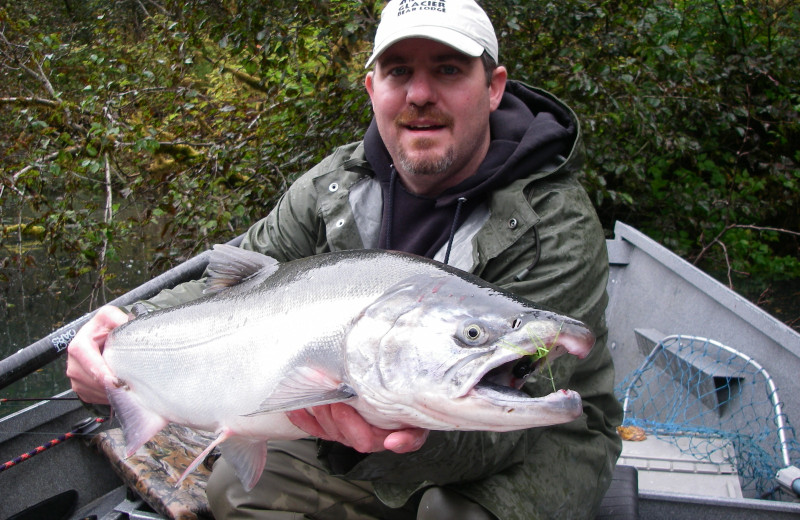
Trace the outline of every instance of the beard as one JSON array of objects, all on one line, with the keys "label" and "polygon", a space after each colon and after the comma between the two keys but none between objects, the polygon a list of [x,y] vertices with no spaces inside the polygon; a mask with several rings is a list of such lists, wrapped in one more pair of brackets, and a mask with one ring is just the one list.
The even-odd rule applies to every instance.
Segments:
[{"label": "beard", "polygon": [[[455,163],[455,150],[450,146],[442,155],[430,157],[423,153],[420,157],[413,157],[401,147],[398,151],[397,161],[402,169],[412,175],[427,176],[441,174],[447,171]],[[416,119],[426,119],[442,126],[452,126],[453,122],[452,118],[433,107],[417,107],[412,105],[395,118],[395,125],[402,126],[409,124]],[[418,138],[412,143],[411,150],[416,151],[424,151],[435,145],[434,141],[426,138]]]},{"label": "beard", "polygon": [[[412,175],[421,176],[430,176],[444,173],[449,170],[455,161],[455,153],[452,148],[448,148],[442,155],[431,157],[425,157],[411,158],[402,147],[398,152],[398,163],[402,169]],[[417,150],[426,148],[428,144],[426,139],[420,139],[414,143]]]}]

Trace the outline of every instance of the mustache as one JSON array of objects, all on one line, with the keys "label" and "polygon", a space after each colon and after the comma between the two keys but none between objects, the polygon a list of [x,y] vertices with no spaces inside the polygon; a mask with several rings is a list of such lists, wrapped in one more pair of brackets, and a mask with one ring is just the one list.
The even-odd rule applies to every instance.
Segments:
[{"label": "mustache", "polygon": [[419,107],[412,105],[405,109],[395,117],[394,122],[398,125],[405,126],[422,119],[431,124],[439,126],[451,126],[454,119],[437,108],[428,106],[424,107]]}]

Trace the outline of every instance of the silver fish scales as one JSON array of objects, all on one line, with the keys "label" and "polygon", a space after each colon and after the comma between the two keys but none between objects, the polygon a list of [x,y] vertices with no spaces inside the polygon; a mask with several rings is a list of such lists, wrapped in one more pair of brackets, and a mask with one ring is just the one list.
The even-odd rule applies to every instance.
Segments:
[{"label": "silver fish scales", "polygon": [[332,402],[348,402],[371,424],[383,428],[419,427],[442,430],[508,431],[572,421],[583,413],[579,395],[571,390],[558,390],[547,396],[533,398],[518,389],[546,356],[551,361],[566,352],[584,358],[593,346],[594,336],[583,323],[547,310],[466,273],[433,261],[402,253],[371,250],[336,252],[283,263],[253,252],[227,246],[215,246],[209,267],[208,296],[176,307],[144,313],[111,332],[103,354],[117,380],[106,382],[109,399],[120,418],[129,455],[170,422],[216,433],[218,437],[184,474],[188,474],[216,444],[250,490],[259,479],[267,456],[266,440],[299,438],[307,435],[290,423],[283,412]]}]

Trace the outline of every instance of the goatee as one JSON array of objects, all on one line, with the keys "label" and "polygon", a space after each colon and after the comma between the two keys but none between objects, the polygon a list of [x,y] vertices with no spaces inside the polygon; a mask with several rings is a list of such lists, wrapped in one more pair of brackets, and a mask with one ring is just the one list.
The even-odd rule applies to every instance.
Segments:
[{"label": "goatee", "polygon": [[[447,171],[453,165],[455,158],[455,150],[450,148],[441,156],[413,158],[401,148],[398,152],[398,165],[411,175],[427,176],[440,174]],[[452,127],[453,122],[452,118],[435,107],[431,106],[418,107],[412,104],[395,118],[394,124],[400,127],[412,126],[417,121],[424,120],[428,126]],[[410,146],[410,150],[417,151],[424,151],[436,145],[435,140],[421,137],[413,140]]]},{"label": "goatee", "polygon": [[[451,147],[441,156],[413,159],[401,148],[399,151],[398,163],[402,169],[412,175],[421,176],[430,176],[440,174],[447,171],[454,164],[454,151]],[[428,144],[420,141],[426,141],[423,139],[415,142],[414,149],[426,148]]]}]

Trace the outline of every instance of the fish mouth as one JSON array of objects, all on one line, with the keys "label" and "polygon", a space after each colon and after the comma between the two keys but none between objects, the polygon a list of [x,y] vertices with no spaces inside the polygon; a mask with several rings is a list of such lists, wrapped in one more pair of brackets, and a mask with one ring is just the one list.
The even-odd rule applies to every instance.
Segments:
[{"label": "fish mouth", "polygon": [[553,424],[564,422],[577,418],[582,412],[582,406],[580,396],[574,390],[558,389],[553,385],[553,391],[546,395],[534,396],[520,390],[530,376],[543,370],[549,363],[549,355],[533,360],[530,355],[503,363],[488,371],[468,392],[465,397],[493,407],[501,407],[508,413],[512,413],[516,410],[532,409],[562,417],[562,419],[552,419]]},{"label": "fish mouth", "polygon": [[530,397],[520,390],[527,380],[535,373],[541,372],[555,360],[565,354],[571,354],[581,359],[586,358],[594,344],[595,338],[591,331],[580,325],[562,324],[561,328],[555,336],[545,341],[539,341],[535,343],[539,345],[534,352],[526,352],[513,345],[498,345],[510,354],[499,360],[499,364],[487,370],[472,387],[476,389],[480,389],[485,392],[502,389],[502,393],[509,395],[515,392],[526,397]]},{"label": "fish mouth", "polygon": [[[567,422],[575,419],[581,415],[583,411],[582,401],[579,394],[573,390],[561,389],[541,397],[532,397],[525,393],[511,388],[487,384],[476,387],[468,394],[474,401],[484,403],[492,407],[498,407],[502,409],[506,418],[511,419],[512,415],[518,413],[524,416],[537,416],[536,419],[530,419],[528,425],[533,426],[542,426]],[[517,423],[517,426],[524,424],[525,420]],[[516,428],[508,428],[504,431],[509,431]]]},{"label": "fish mouth", "polygon": [[519,390],[524,384],[530,376],[539,371],[549,362],[546,356],[536,359],[529,355],[506,362],[489,370],[480,379],[474,386],[474,388],[483,387],[489,389],[503,388],[506,391],[514,390],[521,394],[527,395]]}]

